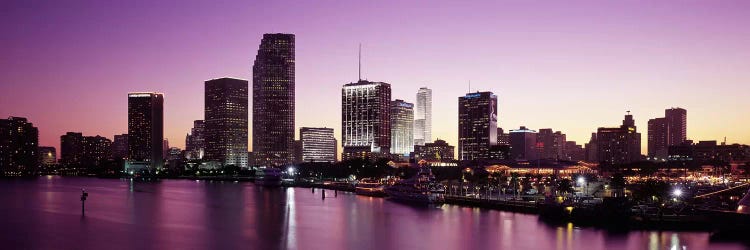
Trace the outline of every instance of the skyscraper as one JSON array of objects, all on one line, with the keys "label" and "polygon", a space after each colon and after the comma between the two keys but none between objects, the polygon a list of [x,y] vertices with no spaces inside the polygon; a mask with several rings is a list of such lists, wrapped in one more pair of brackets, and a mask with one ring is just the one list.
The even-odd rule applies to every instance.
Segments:
[{"label": "skyscraper", "polygon": [[186,158],[191,159],[202,159],[204,155],[205,151],[205,138],[204,134],[205,128],[204,120],[195,120],[191,133],[186,136],[186,146],[185,151]]},{"label": "skyscraper", "polygon": [[484,160],[489,159],[489,154],[490,146],[497,144],[497,96],[490,92],[477,92],[475,93],[467,93],[465,96],[459,97],[458,140],[459,160]]},{"label": "skyscraper", "polygon": [[163,142],[163,116],[164,118],[163,110],[164,96],[160,93],[146,92],[128,93],[128,164],[125,170],[136,169],[160,170],[163,166],[163,154],[162,150]]},{"label": "skyscraper", "polygon": [[641,134],[637,132],[633,116],[628,113],[623,121],[623,123],[620,127],[610,128],[600,127],[597,131],[597,158],[600,163],[608,165],[614,165],[627,164],[641,160]]},{"label": "skyscraper", "polygon": [[291,34],[264,34],[259,47],[253,66],[253,141],[253,150],[262,164],[282,165],[291,163],[293,155],[293,146],[295,131],[295,36]]},{"label": "skyscraper", "polygon": [[302,127],[300,130],[300,140],[302,143],[302,162],[336,162],[336,141],[334,137],[334,132],[333,128]]},{"label": "skyscraper", "polygon": [[248,166],[247,152],[248,140],[248,81],[240,79],[230,78],[219,78],[205,81],[205,111],[204,115],[205,119],[204,123],[205,129],[205,152],[204,159],[217,162],[224,165],[234,165],[243,168]]},{"label": "skyscraper", "polygon": [[398,99],[391,102],[391,153],[403,156],[408,156],[414,149],[413,125],[414,119],[414,104]]},{"label": "skyscraper", "polygon": [[648,122],[648,146],[647,144],[649,158],[653,160],[666,160],[669,146],[676,146],[681,144],[687,140],[686,130],[687,124],[686,119],[687,113],[685,109],[679,108],[671,108],[665,110],[665,117],[650,119]]},{"label": "skyscraper", "polygon": [[390,113],[391,111],[391,88],[390,84],[382,82],[372,82],[365,80],[360,80],[355,83],[345,84],[342,89],[342,142],[343,150],[342,159],[361,158],[371,158],[390,153],[391,139]]},{"label": "skyscraper", "polygon": [[39,164],[38,151],[38,129],[25,118],[19,117],[10,117],[7,119],[0,119],[0,175],[9,176],[29,175],[33,173]]},{"label": "skyscraper", "polygon": [[432,126],[432,90],[425,87],[423,87],[418,90],[416,98],[416,107],[414,125],[414,145],[424,145],[428,142],[432,142],[432,136],[431,130]]}]

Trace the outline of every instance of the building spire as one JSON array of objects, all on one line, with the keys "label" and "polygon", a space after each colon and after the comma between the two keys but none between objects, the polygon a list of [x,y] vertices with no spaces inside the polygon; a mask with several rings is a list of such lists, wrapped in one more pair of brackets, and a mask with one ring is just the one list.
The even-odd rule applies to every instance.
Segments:
[{"label": "building spire", "polygon": [[362,47],[360,42],[359,47],[358,64],[358,78],[360,82],[362,80],[361,73],[361,49]]}]

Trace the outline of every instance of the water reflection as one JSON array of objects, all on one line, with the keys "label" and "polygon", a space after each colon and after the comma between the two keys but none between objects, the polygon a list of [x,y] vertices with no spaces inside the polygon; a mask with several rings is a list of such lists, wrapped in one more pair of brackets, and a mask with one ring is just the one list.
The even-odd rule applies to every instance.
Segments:
[{"label": "water reflection", "polygon": [[[710,242],[708,233],[694,232],[614,232],[578,227],[574,224],[550,225],[540,222],[535,215],[513,213],[447,205],[436,208],[419,208],[391,202],[385,199],[358,196],[340,192],[336,198],[329,190],[328,199],[321,199],[321,193],[299,188],[262,188],[246,183],[175,180],[146,183],[112,179],[42,177],[37,179],[0,179],[0,223],[0,249],[260,249],[744,249],[741,244]],[[86,216],[81,217],[79,194],[83,186],[90,194],[86,204]]]}]

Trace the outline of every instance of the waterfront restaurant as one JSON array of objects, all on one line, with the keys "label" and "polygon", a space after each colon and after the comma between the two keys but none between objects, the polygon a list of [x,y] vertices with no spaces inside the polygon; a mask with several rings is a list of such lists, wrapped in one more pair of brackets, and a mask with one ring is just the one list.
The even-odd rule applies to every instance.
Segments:
[{"label": "waterfront restaurant", "polygon": [[498,164],[487,166],[486,165],[485,170],[490,173],[494,173],[499,172],[507,175],[515,173],[521,175],[529,174],[538,175],[551,175],[556,174],[561,177],[566,176],[570,176],[580,174],[598,174],[597,164],[580,161],[578,162],[567,162],[545,161],[520,161],[513,163]]}]

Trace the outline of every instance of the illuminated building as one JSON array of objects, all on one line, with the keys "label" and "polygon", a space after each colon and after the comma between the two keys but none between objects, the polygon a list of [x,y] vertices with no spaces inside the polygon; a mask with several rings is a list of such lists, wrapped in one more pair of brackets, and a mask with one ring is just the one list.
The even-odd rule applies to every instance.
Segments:
[{"label": "illuminated building", "polygon": [[253,75],[252,134],[253,150],[261,164],[268,165],[284,165],[292,162],[293,154],[293,145],[295,133],[295,36],[291,34],[264,34],[259,47],[253,66]]},{"label": "illuminated building", "polygon": [[205,128],[205,124],[203,120],[195,120],[193,127],[188,135],[186,135],[186,142],[185,155],[187,159],[202,159],[205,153],[205,138],[204,134]]},{"label": "illuminated building", "polygon": [[112,157],[112,142],[107,138],[100,136],[83,136],[82,133],[69,132],[60,137],[61,149],[61,163],[67,166],[76,167],[88,167],[99,166]]},{"label": "illuminated building", "polygon": [[161,170],[164,164],[162,147],[164,138],[163,134],[164,116],[164,96],[160,93],[146,92],[128,93],[128,163],[125,171],[146,169],[150,171]]},{"label": "illuminated building", "polygon": [[300,140],[302,144],[302,162],[336,162],[336,153],[337,149],[336,140],[334,137],[334,132],[333,128],[302,127],[300,130]]},{"label": "illuminated building", "polygon": [[432,162],[449,161],[454,160],[454,146],[449,145],[446,141],[438,139],[431,143],[426,143],[423,145],[415,145],[414,153],[417,161],[421,160],[432,161]]},{"label": "illuminated building", "polygon": [[114,135],[114,136],[112,144],[112,154],[114,159],[126,159],[128,156],[128,135],[126,134],[123,134],[119,135]]},{"label": "illuminated building", "polygon": [[38,151],[38,129],[25,118],[19,117],[10,117],[7,119],[0,119],[0,175],[9,176],[28,175],[33,173],[39,164]]},{"label": "illuminated building", "polygon": [[641,134],[637,132],[633,116],[628,113],[623,121],[623,124],[619,127],[609,128],[601,127],[597,129],[597,159],[601,164],[614,165],[627,164],[641,160]]},{"label": "illuminated building", "polygon": [[497,96],[490,92],[477,92],[475,93],[468,93],[464,96],[459,97],[458,142],[458,150],[459,160],[480,160],[489,159],[490,155],[490,146],[497,144],[497,124],[498,120],[497,113]]},{"label": "illuminated building", "polygon": [[205,81],[205,106],[204,120],[205,132],[204,130],[205,153],[203,158],[208,161],[212,161],[225,166],[232,165],[244,168],[248,166],[247,152],[248,144],[248,81],[240,79],[230,78],[221,78]]},{"label": "illuminated building", "polygon": [[432,142],[432,90],[425,87],[423,87],[418,90],[416,98],[416,108],[414,116],[415,117],[414,124],[414,145],[423,145],[427,142]]},{"label": "illuminated building", "polygon": [[372,82],[364,80],[360,80],[355,83],[345,84],[342,89],[342,142],[343,150],[342,159],[345,160],[355,158],[369,158],[373,159],[390,153],[391,139],[391,127],[390,123],[391,101],[391,88],[390,84],[382,82]]},{"label": "illuminated building", "polygon": [[413,131],[414,111],[413,109],[414,105],[399,99],[391,101],[391,153],[403,156],[408,156],[413,151],[414,147]]}]

